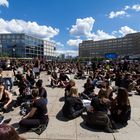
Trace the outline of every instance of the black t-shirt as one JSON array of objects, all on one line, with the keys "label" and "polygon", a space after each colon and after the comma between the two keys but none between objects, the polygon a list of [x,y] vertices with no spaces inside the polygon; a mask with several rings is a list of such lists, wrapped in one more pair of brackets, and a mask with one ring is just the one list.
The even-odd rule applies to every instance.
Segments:
[{"label": "black t-shirt", "polygon": [[107,112],[108,108],[109,107],[105,104],[101,104],[99,98],[98,97],[94,97],[91,102],[91,106],[93,107],[95,111],[100,111]]},{"label": "black t-shirt", "polygon": [[35,100],[33,104],[33,108],[37,108],[36,112],[33,117],[34,118],[39,119],[43,122],[47,120],[46,119],[45,115],[47,114],[47,110],[46,101],[44,98],[40,98],[40,99]]},{"label": "black t-shirt", "polygon": [[68,79],[69,81],[69,77],[65,74],[60,74],[59,80],[64,81],[66,81]]},{"label": "black t-shirt", "polygon": [[47,96],[47,92],[45,88],[41,87],[40,89],[39,87],[39,96],[45,98],[46,100]]},{"label": "black t-shirt", "polygon": [[84,86],[85,90],[84,93],[87,94],[85,93],[89,94],[93,92],[95,87],[94,86],[93,84],[85,83]]}]

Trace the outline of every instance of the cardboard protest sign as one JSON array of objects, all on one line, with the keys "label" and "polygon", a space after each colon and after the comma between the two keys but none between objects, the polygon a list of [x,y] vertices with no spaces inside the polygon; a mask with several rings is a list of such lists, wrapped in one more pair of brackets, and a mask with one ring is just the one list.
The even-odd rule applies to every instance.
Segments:
[{"label": "cardboard protest sign", "polygon": [[14,74],[13,71],[3,71],[2,73],[2,77],[4,78],[8,77],[6,78],[12,78]]}]

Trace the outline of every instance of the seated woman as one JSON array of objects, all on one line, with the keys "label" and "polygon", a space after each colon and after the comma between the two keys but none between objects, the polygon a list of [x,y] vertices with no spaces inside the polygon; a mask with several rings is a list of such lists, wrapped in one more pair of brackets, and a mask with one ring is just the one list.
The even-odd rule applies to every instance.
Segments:
[{"label": "seated woman", "polygon": [[140,95],[140,79],[139,77],[136,81],[136,90],[139,95]]},{"label": "seated woman", "polygon": [[111,133],[113,132],[111,123],[107,113],[108,113],[108,110],[110,105],[110,101],[111,100],[107,99],[107,94],[105,89],[101,89],[98,94],[98,96],[93,98],[91,102],[91,106],[86,110],[88,110],[87,115],[88,116],[83,116],[83,118],[86,123],[89,127],[94,128],[102,129],[107,132]]},{"label": "seated woman", "polygon": [[35,78],[31,69],[28,69],[27,71],[26,78],[29,82],[30,84],[30,88],[32,89],[35,83]]},{"label": "seated woman", "polygon": [[46,105],[48,103],[47,96],[47,92],[45,88],[44,88],[42,84],[43,84],[43,80],[39,79],[36,83],[36,87],[38,88],[39,92],[39,97],[41,97],[45,99],[46,101]]},{"label": "seated woman", "polygon": [[1,140],[27,140],[25,139],[21,137],[20,137],[13,127],[9,126],[11,125],[2,124],[1,126],[0,124],[0,136]]},{"label": "seated woman", "polygon": [[77,74],[73,77],[76,79],[86,79],[86,77],[84,73],[84,70],[78,69]]},{"label": "seated woman", "polygon": [[107,94],[107,98],[111,100],[113,100],[113,90],[112,86],[111,86],[109,81],[107,80],[105,80],[103,86],[105,87]]},{"label": "seated woman", "polygon": [[51,77],[51,81],[50,85],[53,87],[56,87],[58,84],[58,80],[57,73],[56,72],[52,72]]},{"label": "seated woman", "polygon": [[4,85],[3,84],[3,80],[4,79],[0,78],[0,110],[4,112],[9,111],[9,110],[12,106],[12,100],[13,102],[12,98],[12,94],[7,90],[6,90]]},{"label": "seated woman", "polygon": [[19,106],[20,105],[24,102],[28,101],[26,100],[31,100],[32,98],[30,88],[30,84],[28,80],[23,76],[22,77],[21,82],[20,80],[18,85],[19,89],[19,94],[15,103],[15,107]]},{"label": "seated woman", "polygon": [[39,90],[37,89],[33,89],[32,93],[33,99],[33,104],[31,110],[27,115],[23,117],[21,121],[19,123],[20,126],[26,128],[26,129],[35,128],[42,126],[45,126],[45,129],[48,123],[48,118],[47,109],[46,100],[43,98],[39,97]]},{"label": "seated woman", "polygon": [[59,86],[65,88],[68,83],[69,79],[69,77],[62,71],[61,71],[59,76],[58,85]]},{"label": "seated woman", "polygon": [[75,81],[71,79],[65,89],[65,98],[69,96],[70,96],[70,92],[71,88],[75,86]]},{"label": "seated woman", "polygon": [[70,90],[70,96],[67,97],[65,101],[64,105],[62,109],[62,112],[64,116],[65,117],[69,119],[73,119],[81,115],[85,108],[84,109],[83,104],[81,100],[78,96],[78,89],[76,87],[72,87]]},{"label": "seated woman", "polygon": [[116,123],[120,123],[126,125],[128,120],[130,119],[131,113],[131,109],[130,102],[128,97],[128,93],[126,89],[121,87],[121,88],[118,89],[118,93],[116,98],[113,100],[111,107],[111,119],[113,119]]},{"label": "seated woman", "polygon": [[85,92],[81,93],[81,97],[84,99],[89,99],[89,100],[94,97],[94,88],[95,88],[93,84],[93,82],[91,78],[88,78],[86,83],[84,85],[84,91]]}]

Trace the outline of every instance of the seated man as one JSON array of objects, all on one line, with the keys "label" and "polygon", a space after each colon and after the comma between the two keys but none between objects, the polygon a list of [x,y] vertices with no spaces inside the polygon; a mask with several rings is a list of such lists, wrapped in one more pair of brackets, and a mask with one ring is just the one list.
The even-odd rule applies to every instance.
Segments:
[{"label": "seated man", "polygon": [[12,94],[7,90],[6,90],[4,85],[3,84],[3,80],[4,79],[0,78],[0,107],[1,111],[3,111],[4,112],[9,110],[11,106],[10,106],[13,100],[12,99]]}]

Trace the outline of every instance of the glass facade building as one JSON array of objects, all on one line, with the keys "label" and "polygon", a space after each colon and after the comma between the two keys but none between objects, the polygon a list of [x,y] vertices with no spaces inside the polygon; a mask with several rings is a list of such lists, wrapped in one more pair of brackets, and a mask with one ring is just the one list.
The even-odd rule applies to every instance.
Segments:
[{"label": "glass facade building", "polygon": [[47,53],[46,55],[45,48],[46,46],[44,44],[44,40],[38,38],[22,33],[11,33],[7,34],[0,34],[0,49],[1,55],[3,55],[5,54],[12,57],[29,58],[33,58],[37,57],[42,58],[46,57]]},{"label": "glass facade building", "polygon": [[132,34],[128,34],[125,36],[121,38],[112,39],[96,41],[91,40],[83,41],[83,42],[79,44],[79,57],[92,58],[90,57],[104,58],[106,54],[115,54],[120,58],[127,56],[136,56],[140,57],[140,33],[134,33]]}]

